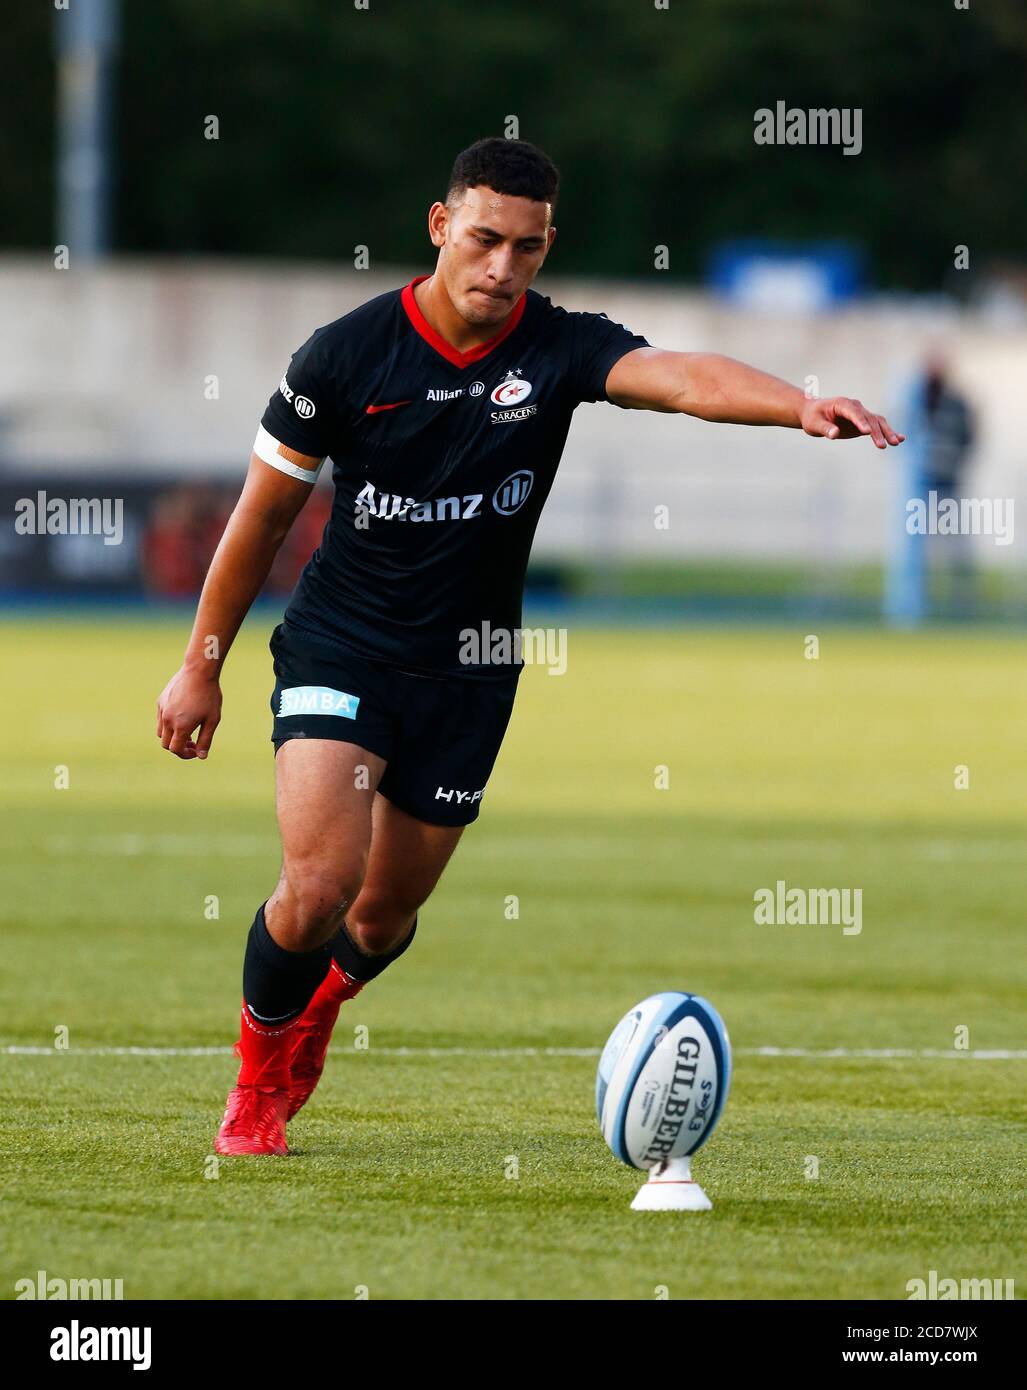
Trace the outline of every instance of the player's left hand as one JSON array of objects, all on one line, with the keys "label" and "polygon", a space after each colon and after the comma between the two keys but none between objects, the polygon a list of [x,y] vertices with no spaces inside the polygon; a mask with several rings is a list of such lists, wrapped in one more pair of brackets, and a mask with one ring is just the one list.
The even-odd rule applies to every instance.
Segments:
[{"label": "player's left hand", "polygon": [[802,428],[807,434],[832,439],[846,439],[868,434],[879,449],[899,445],[906,437],[894,430],[883,415],[877,415],[867,410],[860,401],[843,397],[811,399],[804,404],[801,417]]}]

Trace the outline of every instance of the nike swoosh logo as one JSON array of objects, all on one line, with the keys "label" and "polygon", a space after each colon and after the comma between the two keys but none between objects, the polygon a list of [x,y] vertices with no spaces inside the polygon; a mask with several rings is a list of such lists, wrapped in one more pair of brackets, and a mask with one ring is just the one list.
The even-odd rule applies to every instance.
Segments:
[{"label": "nike swoosh logo", "polygon": [[375,404],[369,405],[366,409],[366,413],[369,415],[397,408],[412,403],[412,399],[393,403],[383,404]]}]

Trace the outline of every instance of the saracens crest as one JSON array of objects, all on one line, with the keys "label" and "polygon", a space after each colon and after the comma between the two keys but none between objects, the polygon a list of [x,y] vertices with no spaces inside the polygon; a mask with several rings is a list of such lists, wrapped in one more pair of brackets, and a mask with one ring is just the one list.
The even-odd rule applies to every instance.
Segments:
[{"label": "saracens crest", "polygon": [[489,397],[493,404],[500,406],[510,406],[522,403],[530,394],[532,390],[532,383],[524,379],[521,372],[515,369],[511,369],[494,389]]}]

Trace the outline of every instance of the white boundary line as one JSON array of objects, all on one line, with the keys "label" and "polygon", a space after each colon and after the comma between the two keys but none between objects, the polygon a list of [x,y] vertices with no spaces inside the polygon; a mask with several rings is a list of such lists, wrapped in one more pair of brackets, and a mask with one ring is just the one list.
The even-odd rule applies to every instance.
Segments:
[{"label": "white boundary line", "polygon": [[[734,1049],[734,1056],[795,1058],[800,1059],[864,1059],[1027,1060],[1027,1050],[983,1049],[960,1051],[952,1049],[813,1049],[764,1046]],[[524,1057],[570,1057],[591,1058],[600,1056],[600,1048],[540,1047],[482,1048],[430,1047],[377,1047],[365,1049],[336,1049],[336,1054],[343,1050],[350,1052],[371,1051],[378,1055],[404,1057]],[[7,1056],[81,1056],[186,1057],[231,1056],[234,1049],[224,1046],[202,1047],[160,1047],[126,1046],[72,1047],[66,1049],[25,1045],[6,1045],[1,1051]]]}]

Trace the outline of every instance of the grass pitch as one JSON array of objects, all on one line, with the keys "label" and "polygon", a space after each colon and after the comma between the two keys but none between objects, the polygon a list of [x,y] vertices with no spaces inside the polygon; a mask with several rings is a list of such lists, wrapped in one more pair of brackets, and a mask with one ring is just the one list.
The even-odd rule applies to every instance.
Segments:
[{"label": "grass pitch", "polygon": [[[905,1298],[907,1280],[929,1276],[1014,1278],[1023,1287],[1024,1060],[975,1054],[1024,1049],[1025,695],[1023,641],[1003,635],[822,632],[819,660],[804,660],[803,631],[570,631],[567,675],[530,668],[484,808],[423,915],[415,948],[343,1011],[322,1087],[291,1129],[288,1160],[212,1160],[212,1139],[235,1068],[230,1055],[96,1055],[98,1047],[227,1048],[234,1038],[243,935],[277,874],[266,638],[274,620],[258,613],[249,621],[225,672],[225,718],[207,764],[173,761],[154,739],[154,704],[184,645],[184,623],[7,621],[0,630],[9,708],[3,794],[3,1044],[46,1050],[2,1055],[3,1197],[0,1290],[11,1298],[18,1278],[123,1278],[125,1297],[416,1298]],[[641,1180],[604,1149],[593,1115],[594,1054],[620,1015],[646,993],[674,987],[706,994],[724,1014],[736,1052],[734,1085],[721,1124],[694,1169],[716,1205],[708,1215],[632,1214],[627,1205]],[[862,929],[755,925],[752,894],[782,878],[790,886],[862,888]],[[766,1046],[844,1055],[758,1056]],[[858,1057],[862,1049],[913,1051],[916,1057]],[[952,1049],[964,1028],[970,1054],[919,1056]]]}]

